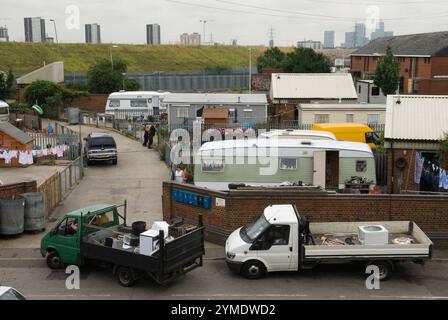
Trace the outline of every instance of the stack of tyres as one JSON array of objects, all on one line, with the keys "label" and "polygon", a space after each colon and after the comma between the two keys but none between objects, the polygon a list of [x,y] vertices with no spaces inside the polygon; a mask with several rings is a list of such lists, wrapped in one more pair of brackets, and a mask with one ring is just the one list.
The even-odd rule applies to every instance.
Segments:
[{"label": "stack of tyres", "polygon": [[23,197],[19,197],[15,199],[0,199],[0,235],[10,236],[19,234],[23,233],[24,229],[25,202],[25,200]]}]

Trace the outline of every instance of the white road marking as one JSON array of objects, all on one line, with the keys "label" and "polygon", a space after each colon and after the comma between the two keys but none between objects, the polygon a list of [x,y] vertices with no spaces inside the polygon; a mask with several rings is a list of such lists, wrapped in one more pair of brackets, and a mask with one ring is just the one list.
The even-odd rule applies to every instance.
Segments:
[{"label": "white road marking", "polygon": [[170,296],[177,297],[205,297],[203,296],[210,297],[308,297],[308,295],[304,294],[173,294]]},{"label": "white road marking", "polygon": [[371,298],[388,299],[418,299],[416,300],[429,299],[439,300],[442,299],[448,299],[448,296],[373,296],[372,294]]}]

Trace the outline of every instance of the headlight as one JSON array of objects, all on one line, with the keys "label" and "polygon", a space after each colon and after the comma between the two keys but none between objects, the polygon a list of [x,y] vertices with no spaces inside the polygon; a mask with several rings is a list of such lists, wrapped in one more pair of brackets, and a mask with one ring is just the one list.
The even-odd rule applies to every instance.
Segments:
[{"label": "headlight", "polygon": [[235,253],[227,252],[226,255],[228,259],[233,260],[235,258],[236,254]]}]

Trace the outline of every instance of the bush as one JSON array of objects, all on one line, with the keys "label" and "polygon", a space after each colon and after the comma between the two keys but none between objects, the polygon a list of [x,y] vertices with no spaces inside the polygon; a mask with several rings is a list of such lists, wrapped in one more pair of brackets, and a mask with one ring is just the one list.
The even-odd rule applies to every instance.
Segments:
[{"label": "bush", "polygon": [[11,113],[22,113],[28,110],[30,110],[29,106],[27,104],[13,103],[11,104],[9,109]]}]

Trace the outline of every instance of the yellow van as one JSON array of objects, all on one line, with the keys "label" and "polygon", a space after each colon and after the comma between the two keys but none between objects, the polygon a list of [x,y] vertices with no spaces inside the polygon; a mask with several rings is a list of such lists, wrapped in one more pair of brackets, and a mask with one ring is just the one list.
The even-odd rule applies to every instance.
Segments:
[{"label": "yellow van", "polygon": [[313,124],[312,130],[325,131],[331,132],[335,135],[338,140],[347,141],[366,143],[374,150],[380,143],[380,139],[376,132],[368,126],[363,124],[353,123],[323,123],[319,124]]}]

